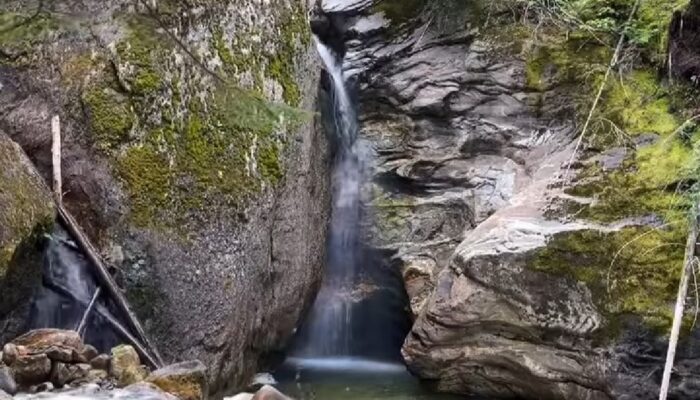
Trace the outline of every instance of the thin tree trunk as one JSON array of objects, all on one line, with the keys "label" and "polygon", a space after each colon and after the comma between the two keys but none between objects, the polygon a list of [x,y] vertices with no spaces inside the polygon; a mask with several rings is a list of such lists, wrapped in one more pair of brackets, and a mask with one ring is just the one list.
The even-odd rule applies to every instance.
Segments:
[{"label": "thin tree trunk", "polygon": [[53,189],[55,198],[58,203],[62,203],[62,184],[61,161],[61,143],[60,120],[59,116],[55,115],[51,120],[52,142],[52,156],[53,178]]},{"label": "thin tree trunk", "polygon": [[695,251],[700,221],[698,214],[698,204],[693,208],[693,219],[688,238],[686,248],[684,266],[679,286],[678,295],[675,308],[673,321],[665,365],[660,392],[659,400],[666,400],[668,393],[672,371],[674,364],[676,350],[683,318],[689,280],[691,275],[695,257]]}]

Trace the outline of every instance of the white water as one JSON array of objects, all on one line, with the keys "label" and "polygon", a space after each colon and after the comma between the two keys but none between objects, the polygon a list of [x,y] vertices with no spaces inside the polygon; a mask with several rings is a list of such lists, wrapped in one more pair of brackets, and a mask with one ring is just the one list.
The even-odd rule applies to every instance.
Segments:
[{"label": "white water", "polygon": [[332,86],[333,113],[332,118],[337,148],[332,175],[332,185],[333,201],[330,230],[327,246],[327,268],[324,282],[310,315],[303,340],[294,352],[297,357],[317,357],[346,356],[351,354],[353,306],[353,296],[357,275],[359,247],[360,191],[363,179],[362,169],[363,159],[356,145],[358,127],[356,114],[344,80],[340,61],[332,51],[315,38],[318,52],[331,78]]}]

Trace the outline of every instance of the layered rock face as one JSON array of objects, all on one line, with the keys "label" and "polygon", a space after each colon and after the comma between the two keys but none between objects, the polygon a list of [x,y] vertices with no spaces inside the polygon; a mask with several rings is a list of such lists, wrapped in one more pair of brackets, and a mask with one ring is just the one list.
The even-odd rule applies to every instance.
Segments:
[{"label": "layered rock face", "polygon": [[[370,217],[365,226],[365,242],[390,253],[402,271],[415,322],[402,350],[409,368],[422,378],[434,381],[438,390],[500,398],[563,399],[656,398],[665,354],[664,334],[670,325],[671,308],[682,264],[686,225],[684,196],[670,194],[693,165],[691,146],[676,142],[674,131],[687,128],[692,137],[695,127],[685,126],[683,108],[655,79],[656,73],[644,66],[628,70],[606,90],[587,137],[576,147],[582,125],[612,52],[578,36],[557,36],[550,27],[535,32],[518,10],[508,2],[385,2],[331,1],[323,3],[338,31],[346,32],[346,73],[356,84],[361,107],[362,137],[374,151],[373,182],[366,189]],[[693,333],[685,335],[671,396],[677,399],[698,396],[697,355]],[[648,18],[647,9],[641,9],[639,18]]]},{"label": "layered rock face", "polygon": [[306,1],[126,1],[4,2],[0,9],[0,125],[29,155],[46,178],[51,174],[49,119],[53,113],[61,116],[63,139],[64,201],[112,266],[133,307],[166,360],[200,359],[208,366],[212,391],[243,383],[255,371],[261,355],[281,347],[292,332],[321,279],[328,205],[328,155],[326,139],[315,119],[319,69],[311,44]]}]

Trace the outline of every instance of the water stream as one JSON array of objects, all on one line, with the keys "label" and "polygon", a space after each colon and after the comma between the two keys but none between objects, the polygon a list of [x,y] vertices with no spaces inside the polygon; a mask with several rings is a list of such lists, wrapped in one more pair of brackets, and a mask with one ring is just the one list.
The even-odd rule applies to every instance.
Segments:
[{"label": "water stream", "polygon": [[355,108],[343,75],[342,60],[330,49],[315,37],[317,49],[331,81],[330,101],[333,107],[327,107],[336,149],[332,175],[333,201],[329,237],[327,243],[327,262],[324,282],[307,320],[301,329],[285,363],[276,374],[282,390],[296,399],[332,400],[345,399],[446,399],[452,397],[435,394],[427,389],[407,371],[400,357],[400,348],[410,325],[406,311],[407,301],[401,278],[391,266],[383,265],[386,261],[374,251],[363,246],[360,236],[363,207],[361,189],[367,178],[366,170],[371,153],[358,137],[359,127]]},{"label": "water stream", "polygon": [[[48,237],[43,259],[42,284],[34,294],[28,325],[28,329],[47,328],[55,328],[73,330],[78,327],[97,287],[96,281],[89,262],[67,232],[57,222],[52,233]],[[102,315],[108,315],[114,319],[120,315],[115,311],[115,307],[106,300],[106,296],[102,296],[91,314],[87,316],[85,329],[82,333],[85,341],[103,352],[123,341],[112,330]]]}]

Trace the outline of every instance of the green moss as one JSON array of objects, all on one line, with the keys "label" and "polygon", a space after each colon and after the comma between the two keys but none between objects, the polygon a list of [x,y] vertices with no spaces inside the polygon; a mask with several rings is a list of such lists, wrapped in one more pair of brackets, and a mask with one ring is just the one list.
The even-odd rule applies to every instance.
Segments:
[{"label": "green moss", "polygon": [[3,167],[0,172],[0,278],[4,275],[18,248],[22,245],[34,242],[36,238],[50,229],[54,221],[54,209],[50,194],[39,178],[26,168],[29,161],[23,158],[18,147],[4,136],[0,136],[0,163]]},{"label": "green moss", "polygon": [[673,133],[680,123],[670,109],[670,102],[666,90],[659,85],[653,72],[646,70],[639,70],[626,75],[623,80],[612,79],[609,83],[602,109],[605,117],[624,129],[626,133],[633,136],[644,133],[654,133],[664,136]]},{"label": "green moss", "polygon": [[[600,106],[601,113],[597,119],[608,122],[595,125],[588,142],[598,149],[621,144],[629,147],[629,154],[620,170],[604,172],[595,163],[579,173],[579,184],[568,190],[569,194],[595,198],[594,205],[582,207],[578,212],[578,217],[609,222],[633,216],[654,214],[663,218],[675,220],[689,211],[688,197],[678,190],[685,181],[694,179],[697,162],[697,157],[693,148],[699,137],[692,128],[684,138],[677,133],[682,123],[671,110],[669,95],[666,90],[657,83],[650,72],[637,71],[626,76],[624,80],[611,82]],[[656,143],[637,149],[631,143],[634,137],[646,133],[656,134],[659,138]],[[627,136],[620,139],[621,131]]]},{"label": "green moss", "polygon": [[529,267],[548,273],[567,276],[577,281],[583,282],[591,289],[596,306],[607,316],[607,326],[603,335],[609,337],[614,335],[621,315],[634,315],[642,317],[649,326],[660,331],[668,328],[672,320],[672,303],[675,298],[678,281],[683,264],[687,226],[682,219],[675,224],[659,229],[636,227],[608,233],[586,230],[556,234],[543,249],[537,250]]},{"label": "green moss", "polygon": [[117,170],[120,176],[124,181],[131,194],[132,206],[132,219],[138,226],[161,226],[167,222],[159,218],[161,211],[167,210],[169,203],[169,189],[173,182],[172,175],[167,161],[152,148],[148,146],[130,147],[125,153],[118,158]]},{"label": "green moss", "polygon": [[0,49],[12,59],[17,59],[33,51],[36,45],[49,41],[53,35],[59,31],[61,26],[59,20],[53,15],[46,12],[42,12],[37,14],[24,14],[7,12],[0,14]]},{"label": "green moss", "polygon": [[299,45],[301,44],[304,51],[310,43],[311,34],[309,26],[302,8],[299,5],[290,10],[281,23],[279,28],[281,40],[278,44],[278,48],[274,57],[269,60],[267,71],[268,76],[280,83],[284,90],[283,97],[287,104],[295,107],[299,105],[301,101],[301,94],[296,79],[296,58],[299,51]]},{"label": "green moss", "polygon": [[427,0],[383,0],[373,5],[373,11],[383,13],[386,18],[391,21],[391,25],[398,26],[407,22],[418,15],[424,9],[428,3]]},{"label": "green moss", "polygon": [[[672,307],[684,258],[683,254],[691,201],[686,191],[689,184],[697,179],[698,154],[696,149],[699,136],[695,125],[680,126],[687,116],[683,108],[687,106],[657,80],[655,55],[670,20],[672,10],[682,2],[658,2],[653,0],[643,3],[629,36],[643,62],[624,73],[615,73],[609,79],[585,137],[584,145],[579,154],[586,166],[577,171],[577,179],[567,193],[593,200],[590,204],[563,200],[560,210],[550,216],[610,223],[647,217],[641,225],[612,232],[593,230],[560,233],[551,238],[546,247],[535,251],[530,267],[543,272],[566,276],[584,283],[591,289],[598,308],[606,315],[608,324],[603,336],[612,337],[623,316],[631,315],[640,317],[652,328],[665,331],[670,325]],[[581,127],[587,116],[610,60],[612,49],[633,2],[602,0],[566,3],[569,14],[577,16],[577,22],[566,21],[553,25],[544,24],[533,30],[523,49],[526,61],[525,78],[527,87],[534,91],[554,90],[568,92],[573,101],[574,117]],[[599,153],[619,146],[627,150],[622,166],[614,170],[606,170],[594,160]],[[638,137],[647,134],[659,135],[657,141],[640,145]]]},{"label": "green moss", "polygon": [[86,106],[89,113],[90,121],[95,141],[98,148],[105,150],[113,149],[122,144],[127,142],[129,138],[129,133],[134,123],[134,116],[129,99],[113,90],[109,88],[96,87],[89,90],[83,95],[83,101]]},{"label": "green moss", "polygon": [[126,74],[126,78],[133,93],[139,96],[145,96],[161,89],[163,85],[162,74],[159,69],[162,62],[171,53],[166,46],[170,39],[156,28],[153,21],[143,18],[133,18],[128,21],[129,35],[116,46],[117,53],[121,62],[125,64],[130,73]]}]

